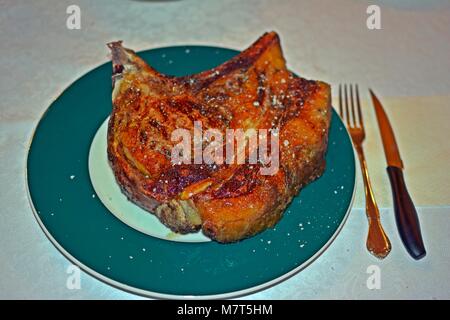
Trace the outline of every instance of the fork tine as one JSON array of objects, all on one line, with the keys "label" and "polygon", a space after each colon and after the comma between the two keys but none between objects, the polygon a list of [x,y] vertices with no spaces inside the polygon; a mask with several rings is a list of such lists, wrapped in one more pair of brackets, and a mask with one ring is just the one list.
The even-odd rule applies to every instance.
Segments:
[{"label": "fork tine", "polygon": [[357,123],[355,113],[355,107],[353,91],[353,84],[351,84],[349,85],[350,89],[350,95],[351,111],[353,123],[353,126],[356,127],[357,125]]},{"label": "fork tine", "polygon": [[344,84],[344,97],[345,102],[346,118],[347,126],[350,127],[350,116],[348,102],[347,84]]},{"label": "fork tine", "polygon": [[342,119],[344,119],[343,105],[342,98],[342,86],[343,85],[339,84],[339,112]]},{"label": "fork tine", "polygon": [[364,130],[363,116],[362,115],[361,107],[359,93],[358,85],[356,84],[355,90],[356,96],[357,111],[360,125],[363,130]]}]

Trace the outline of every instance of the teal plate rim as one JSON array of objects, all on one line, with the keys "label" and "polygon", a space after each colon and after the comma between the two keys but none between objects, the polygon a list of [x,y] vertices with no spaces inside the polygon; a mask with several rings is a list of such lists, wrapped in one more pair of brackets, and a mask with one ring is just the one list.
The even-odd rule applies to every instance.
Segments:
[{"label": "teal plate rim", "polygon": [[[95,278],[107,284],[130,293],[152,298],[175,299],[213,299],[237,297],[250,294],[273,286],[293,276],[308,266],[318,258],[331,244],[342,229],[347,219],[352,207],[356,190],[356,177],[355,156],[353,147],[351,147],[351,155],[347,154],[352,160],[353,169],[351,173],[353,177],[351,195],[347,205],[346,211],[334,232],[322,246],[311,256],[296,267],[285,273],[268,281],[238,290],[221,292],[210,294],[179,294],[165,293],[143,289],[118,281],[106,276],[85,264],[78,259],[61,245],[48,229],[43,221],[35,206],[30,189],[29,173],[28,169],[29,165],[31,148],[37,131],[42,121],[56,101],[61,98],[68,89],[91,73],[111,63],[106,62],[82,75],[68,86],[53,100],[42,114],[37,123],[33,131],[29,142],[25,168],[25,176],[28,200],[34,216],[44,233],[50,241],[69,261],[78,266],[84,271]],[[223,50],[237,54],[239,51],[232,49],[218,47],[190,45],[182,45],[180,46],[175,46],[156,48],[142,51],[137,53],[140,55],[150,52],[178,49],[179,50],[196,49],[200,48],[214,50],[215,52]],[[345,132],[345,136],[351,146],[351,141],[347,129],[343,125],[341,120],[333,108],[333,114],[334,122],[339,121]]]}]

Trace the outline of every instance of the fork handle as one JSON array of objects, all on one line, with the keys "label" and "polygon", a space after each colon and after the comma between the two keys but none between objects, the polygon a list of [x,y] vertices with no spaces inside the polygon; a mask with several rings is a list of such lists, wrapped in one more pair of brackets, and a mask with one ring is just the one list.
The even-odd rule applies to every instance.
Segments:
[{"label": "fork handle", "polygon": [[381,259],[385,258],[391,251],[391,243],[382,226],[380,219],[379,210],[375,200],[369,176],[367,165],[362,147],[356,144],[355,146],[360,162],[364,185],[366,204],[366,214],[368,219],[369,225],[366,244],[368,251],[378,258]]},{"label": "fork handle", "polygon": [[426,252],[422,238],[418,216],[415,207],[407,189],[404,179],[402,169],[394,166],[388,166],[387,168],[392,190],[395,214],[397,227],[402,241],[409,254],[416,260],[423,258],[426,254]]}]

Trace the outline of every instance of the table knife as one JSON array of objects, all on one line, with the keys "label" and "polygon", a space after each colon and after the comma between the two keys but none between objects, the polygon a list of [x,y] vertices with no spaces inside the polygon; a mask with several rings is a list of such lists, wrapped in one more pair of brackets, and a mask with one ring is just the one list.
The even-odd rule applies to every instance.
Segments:
[{"label": "table knife", "polygon": [[370,92],[378,123],[380,130],[383,146],[388,166],[387,169],[391,186],[397,227],[402,241],[405,247],[412,258],[418,260],[424,257],[426,253],[421,233],[419,219],[415,207],[407,189],[403,175],[403,164],[393,131],[388,118],[379,100],[371,89]]}]

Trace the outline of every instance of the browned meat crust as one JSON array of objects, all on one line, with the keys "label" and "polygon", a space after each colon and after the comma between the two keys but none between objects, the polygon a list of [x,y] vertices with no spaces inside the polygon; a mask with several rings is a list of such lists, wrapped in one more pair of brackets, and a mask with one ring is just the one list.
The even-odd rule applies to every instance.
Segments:
[{"label": "browned meat crust", "polygon": [[[121,42],[109,43],[113,56],[113,107],[108,130],[108,157],[118,183],[129,199],[143,208],[157,215],[161,221],[175,232],[186,233],[201,230],[209,237],[220,242],[232,242],[251,236],[275,224],[281,217],[285,208],[302,187],[322,174],[324,167],[331,113],[329,84],[318,81],[311,81],[298,77],[287,70],[277,34],[272,32],[265,34],[246,50],[232,59],[213,69],[192,76],[176,78],[160,74],[150,67],[130,50],[122,47]],[[280,153],[280,169],[275,175],[260,175],[259,170],[262,165],[204,165],[187,164],[171,165],[170,152],[175,143],[171,141],[171,132],[179,127],[193,131],[194,121],[202,121],[203,129],[216,128],[224,133],[226,129],[279,129]]]}]

